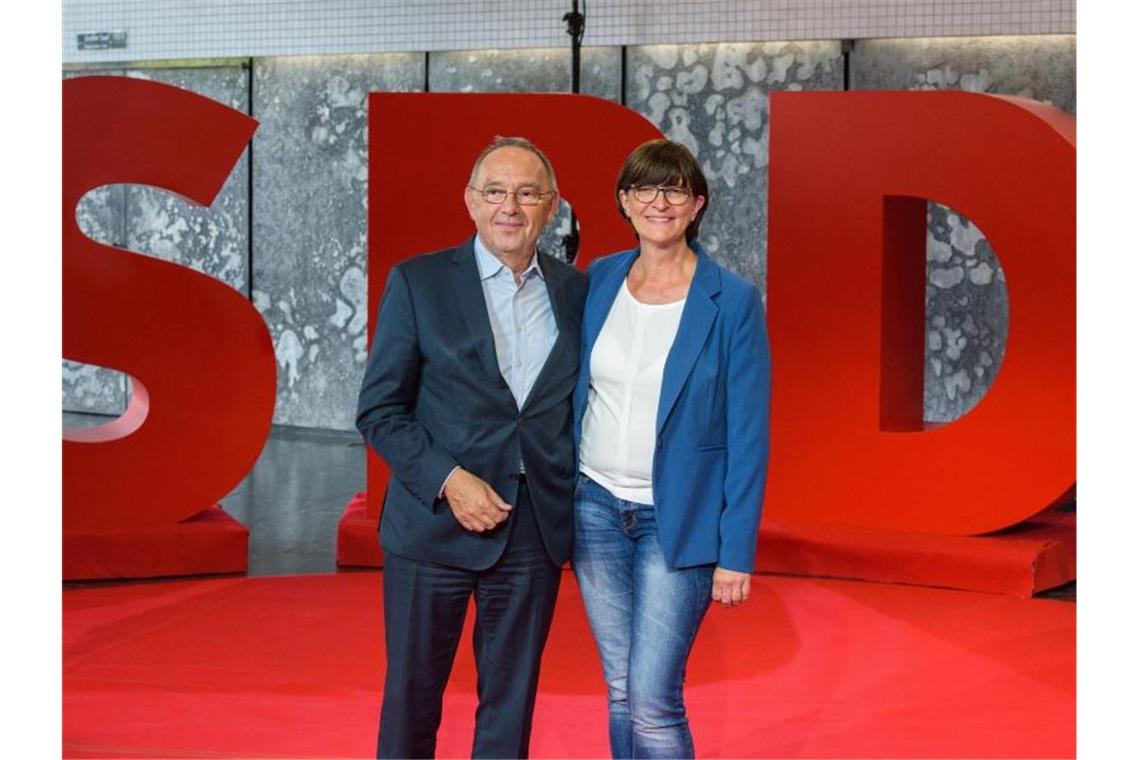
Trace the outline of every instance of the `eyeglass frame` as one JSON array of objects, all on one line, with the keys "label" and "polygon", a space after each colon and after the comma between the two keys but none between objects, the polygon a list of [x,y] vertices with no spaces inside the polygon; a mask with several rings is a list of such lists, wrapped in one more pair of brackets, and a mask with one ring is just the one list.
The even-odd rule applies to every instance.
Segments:
[{"label": "eyeglass frame", "polygon": [[[483,189],[468,185],[468,189],[479,194],[483,201],[489,205],[500,205],[506,202],[508,196],[513,195],[518,205],[531,207],[539,205],[548,198],[554,195],[554,191],[539,191],[529,187],[525,187],[514,190],[509,190],[502,188]],[[522,192],[533,192],[537,198],[534,202],[524,201],[521,196]],[[503,198],[498,201],[492,201],[486,196],[491,193],[503,193]]]},{"label": "eyeglass frame", "polygon": [[[626,188],[626,192],[635,200],[640,203],[647,205],[653,204],[659,196],[663,196],[667,204],[673,206],[681,206],[695,197],[690,189],[679,186],[663,186],[659,185],[655,186],[644,185],[642,186],[631,186]],[[647,201],[638,196],[638,191],[654,190],[653,195]],[[669,192],[677,192],[682,193],[684,197],[678,201],[670,200]]]}]

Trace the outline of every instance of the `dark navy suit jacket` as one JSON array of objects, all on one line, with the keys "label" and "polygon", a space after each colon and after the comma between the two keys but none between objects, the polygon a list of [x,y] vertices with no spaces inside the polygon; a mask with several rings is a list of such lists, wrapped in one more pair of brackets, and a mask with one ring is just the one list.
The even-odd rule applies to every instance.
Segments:
[{"label": "dark navy suit jacket", "polygon": [[[756,286],[713,262],[696,243],[692,244],[699,257],[675,339],[666,360],[659,403],[652,479],[659,538],[668,565],[675,568],[715,563],[726,569],[752,573],[768,458],[770,377],[770,358],[762,303]],[[581,369],[574,395],[575,442],[580,441],[581,425],[588,399],[590,355],[619,289],[640,251],[634,249],[595,260],[588,269],[589,289],[582,326]]]},{"label": "dark navy suit jacket", "polygon": [[578,368],[580,324],[586,290],[586,277],[574,268],[543,253],[538,254],[559,332],[555,344],[521,410],[500,372],[471,238],[460,246],[406,260],[392,269],[380,304],[373,341],[359,398],[356,425],[369,445],[381,455],[392,471],[380,524],[381,544],[385,551],[413,559],[478,570],[491,566],[504,551],[512,517],[492,531],[477,533],[463,529],[438,491],[456,464],[488,482],[505,501],[516,504],[520,461],[524,463],[529,491],[545,547],[556,565],[568,560],[573,540],[572,494],[575,478],[571,399]]}]

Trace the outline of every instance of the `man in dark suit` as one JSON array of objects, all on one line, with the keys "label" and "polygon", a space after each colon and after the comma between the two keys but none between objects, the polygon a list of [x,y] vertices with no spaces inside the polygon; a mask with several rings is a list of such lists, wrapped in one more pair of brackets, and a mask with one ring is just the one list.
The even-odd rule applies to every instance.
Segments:
[{"label": "man in dark suit", "polygon": [[393,268],[383,296],[358,404],[357,428],[391,468],[379,534],[385,551],[384,604],[387,668],[378,744],[378,757],[433,757],[442,701],[470,597],[475,599],[474,647],[479,699],[472,757],[527,757],[540,660],[573,534],[572,493],[575,480],[571,400],[578,367],[580,325],[587,280],[578,270],[536,250],[536,240],[557,209],[557,184],[548,159],[523,138],[499,138],[477,158],[464,198],[477,234],[458,247],[410,259]]}]

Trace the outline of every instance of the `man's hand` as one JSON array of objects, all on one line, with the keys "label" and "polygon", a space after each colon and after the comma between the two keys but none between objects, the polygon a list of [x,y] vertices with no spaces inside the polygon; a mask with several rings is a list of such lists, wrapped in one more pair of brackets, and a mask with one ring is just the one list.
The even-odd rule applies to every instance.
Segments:
[{"label": "man's hand", "polygon": [[714,572],[711,596],[713,601],[719,602],[725,607],[733,607],[743,603],[749,599],[751,574],[717,567]]},{"label": "man's hand", "polygon": [[480,533],[494,528],[505,520],[512,509],[511,505],[502,500],[490,485],[476,476],[462,469],[457,469],[446,482],[443,493],[456,519],[465,529]]}]

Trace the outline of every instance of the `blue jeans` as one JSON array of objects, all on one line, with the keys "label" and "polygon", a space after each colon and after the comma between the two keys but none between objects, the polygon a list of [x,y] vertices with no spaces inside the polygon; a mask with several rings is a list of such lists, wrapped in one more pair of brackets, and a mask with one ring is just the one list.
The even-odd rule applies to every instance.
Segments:
[{"label": "blue jeans", "polygon": [[610,748],[614,758],[693,758],[694,749],[683,700],[685,667],[700,624],[710,604],[714,566],[708,565],[674,570],[667,567],[659,542],[654,507],[620,499],[586,476],[581,474],[575,496],[575,546],[572,563],[602,662],[608,693]]}]

